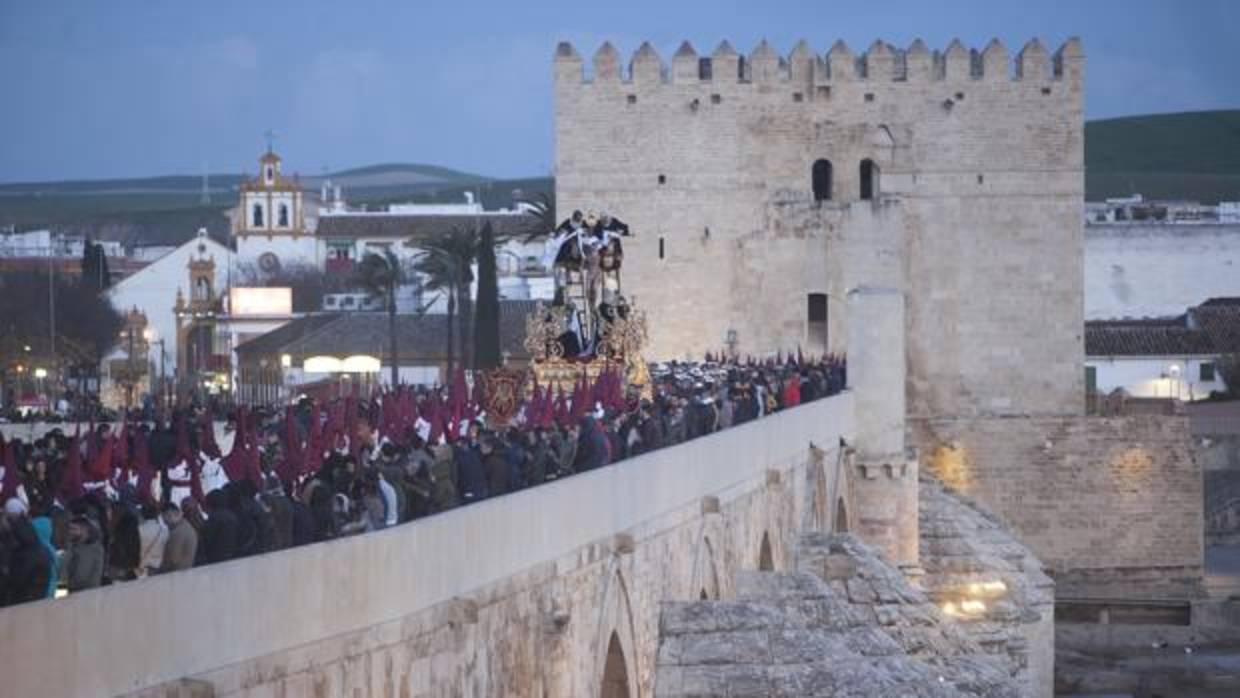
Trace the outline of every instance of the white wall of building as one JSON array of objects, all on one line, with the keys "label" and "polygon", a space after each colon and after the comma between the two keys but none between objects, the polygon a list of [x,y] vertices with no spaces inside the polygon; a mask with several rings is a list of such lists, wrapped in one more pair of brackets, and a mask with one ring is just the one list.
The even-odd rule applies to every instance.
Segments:
[{"label": "white wall of building", "polygon": [[1085,227],[1085,319],[1175,316],[1211,297],[1240,296],[1240,224],[1160,225],[1129,224]]},{"label": "white wall of building", "polygon": [[[35,230],[19,233],[6,233],[0,236],[0,257],[82,257],[84,252],[85,237],[54,234],[49,230]],[[94,242],[102,246],[106,257],[117,258],[125,256],[124,246],[118,241],[100,240]]]},{"label": "white wall of building", "polygon": [[1096,384],[1098,392],[1108,394],[1121,387],[1133,397],[1154,398],[1175,398],[1185,401],[1206,399],[1212,391],[1223,391],[1227,388],[1215,369],[1213,381],[1201,381],[1201,364],[1214,364],[1217,370],[1216,357],[1087,357],[1086,366],[1096,370]]},{"label": "white wall of building", "polygon": [[301,235],[300,236],[249,234],[236,237],[237,255],[237,264],[251,266],[257,269],[260,257],[267,252],[274,253],[282,267],[303,266],[321,267],[323,257],[314,235]]},{"label": "white wall of building", "polygon": [[1240,202],[1220,202],[1219,207],[1219,219],[1221,223],[1240,224]]},{"label": "white wall of building", "polygon": [[166,369],[170,375],[176,366],[176,322],[174,308],[178,287],[189,298],[189,276],[188,265],[191,258],[203,256],[199,249],[200,244],[207,255],[213,256],[216,266],[215,293],[220,295],[227,287],[229,266],[232,262],[232,251],[207,237],[203,236],[189,240],[166,255],[114,285],[108,292],[112,304],[120,313],[136,307],[146,314],[149,326],[153,331],[151,360],[158,366],[160,349],[156,342],[162,338],[166,343]]},{"label": "white wall of building", "polygon": [[[398,370],[398,377],[401,383],[411,385],[435,385],[441,382],[439,367],[433,366],[400,366]],[[320,381],[334,379],[338,374],[308,372],[299,367],[291,367],[285,370],[285,380],[287,385],[293,386]],[[390,365],[383,364],[380,371],[375,377],[382,385],[390,385]]]}]

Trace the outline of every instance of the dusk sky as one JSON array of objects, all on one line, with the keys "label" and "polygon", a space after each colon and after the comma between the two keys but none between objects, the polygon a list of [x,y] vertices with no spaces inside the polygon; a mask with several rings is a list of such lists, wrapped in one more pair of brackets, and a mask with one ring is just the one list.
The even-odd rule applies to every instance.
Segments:
[{"label": "dusk sky", "polygon": [[1034,35],[1052,51],[1069,36],[1081,35],[1087,56],[1087,117],[1240,107],[1240,3],[1234,0],[1022,2],[840,2],[824,0],[797,2],[555,2],[298,1],[0,0],[1,182],[189,173],[252,171],[270,128],[288,169],[308,174],[382,162],[432,163],[498,177],[549,174],[553,162],[551,60],[556,41],[571,40],[587,59],[605,38],[627,55],[648,38],[667,61],[683,38],[707,54],[725,37],[745,53],[765,36],[785,55],[801,37],[822,53],[839,37],[859,52],[878,37],[904,48],[918,36],[942,50],[954,36],[977,49],[997,35],[1013,54]]}]

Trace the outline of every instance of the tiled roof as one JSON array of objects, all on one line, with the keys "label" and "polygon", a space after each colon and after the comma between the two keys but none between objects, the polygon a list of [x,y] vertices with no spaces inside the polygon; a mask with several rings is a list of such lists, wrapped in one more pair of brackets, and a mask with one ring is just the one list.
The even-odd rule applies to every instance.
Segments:
[{"label": "tiled roof", "polygon": [[1086,356],[1145,356],[1206,355],[1216,353],[1207,332],[1188,328],[1184,315],[1173,319],[1163,319],[1090,321],[1086,323]]},{"label": "tiled roof", "polygon": [[318,237],[361,238],[405,238],[424,237],[449,232],[455,229],[467,230],[489,221],[497,235],[522,233],[535,220],[531,217],[511,214],[453,215],[414,215],[344,214],[319,217],[316,233]]},{"label": "tiled roof", "polygon": [[339,318],[339,313],[316,313],[297,318],[271,331],[240,344],[235,348],[239,352],[254,355],[265,355],[281,353],[281,348],[315,332],[319,329]]},{"label": "tiled roof", "polygon": [[1217,353],[1224,354],[1240,353],[1240,299],[1212,299],[1190,311],[1196,326],[1208,335]]},{"label": "tiled roof", "polygon": [[1149,356],[1204,355],[1240,353],[1240,298],[1214,298],[1188,310],[1187,314],[1172,318],[1091,321],[1086,323],[1086,355],[1091,356]]},{"label": "tiled roof", "polygon": [[[240,357],[265,355],[288,354],[298,360],[311,356],[326,355],[340,357],[361,354],[386,356],[388,344],[388,315],[384,312],[351,312],[307,316],[291,322],[274,331],[238,346],[236,351]],[[447,315],[397,315],[397,344],[402,363],[437,361],[446,360]],[[505,301],[500,302],[500,330],[501,350],[517,361],[529,357],[523,346],[526,317],[533,311],[536,301]]]}]

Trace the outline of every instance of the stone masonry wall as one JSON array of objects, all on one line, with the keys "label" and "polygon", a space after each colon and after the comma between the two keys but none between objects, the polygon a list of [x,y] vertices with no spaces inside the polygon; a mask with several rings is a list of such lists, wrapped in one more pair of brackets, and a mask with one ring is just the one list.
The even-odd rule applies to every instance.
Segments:
[{"label": "stone masonry wall", "polygon": [[874,550],[849,535],[808,535],[799,541],[795,572],[745,572],[740,575],[736,600],[675,602],[662,605],[656,693],[657,698],[694,698],[708,696],[800,697],[807,696],[869,696],[873,695],[1009,697],[1028,696],[1013,675],[1008,658],[988,653]]},{"label": "stone masonry wall", "polygon": [[770,537],[775,564],[786,569],[801,509],[796,500],[806,492],[795,483],[810,455],[801,464],[786,463],[754,482],[738,484],[733,496],[711,497],[616,536],[600,540],[496,584],[462,592],[455,600],[360,632],[332,638],[192,677],[213,687],[215,698],[276,698],[280,696],[347,696],[429,698],[440,696],[570,697],[596,695],[603,665],[599,647],[606,648],[612,631],[617,633],[626,656],[631,697],[652,695],[659,603],[671,599],[719,598],[734,595],[734,580],[740,570],[757,568],[764,534]]},{"label": "stone masonry wall", "polygon": [[[557,205],[565,216],[574,209],[605,210],[630,223],[636,235],[625,242],[624,292],[650,315],[652,359],[676,358],[720,349],[734,329],[739,353],[761,354],[799,345],[816,350],[822,343],[809,333],[807,293],[828,296],[828,349],[843,351],[848,315],[843,301],[846,290],[861,285],[897,288],[908,296],[909,412],[916,416],[1080,413],[1084,378],[1082,337],[1083,55],[1074,40],[1052,57],[1033,41],[1013,60],[997,41],[972,57],[959,43],[934,54],[919,42],[904,52],[879,42],[859,57],[839,43],[824,57],[803,44],[784,57],[764,43],[743,59],[726,43],[709,57],[710,77],[699,74],[699,55],[687,44],[666,64],[645,45],[625,71],[620,54],[607,44],[595,55],[587,77],[583,58],[564,43],[555,58]],[[832,200],[815,202],[810,171],[820,158],[833,164]],[[873,200],[860,200],[861,160],[872,160],[880,171]]]},{"label": "stone masonry wall", "polygon": [[1058,597],[1183,597],[1198,594],[1203,556],[1202,470],[1195,459],[1185,417],[1140,416],[1113,418],[1009,418],[912,422],[911,431],[926,468],[949,488],[976,499],[1010,526],[1014,534],[1032,548],[1056,580]]},{"label": "stone masonry wall", "polygon": [[[920,484],[920,560],[925,573],[919,582],[930,598],[941,605],[959,604],[964,600],[981,600],[986,606],[981,610],[957,615],[964,631],[989,653],[1008,657],[1024,696],[1051,696],[1055,663],[1054,583],[1044,574],[1041,562],[998,518],[966,498],[946,490],[936,479],[923,474]],[[989,590],[994,582],[1001,582],[1004,588]]]}]

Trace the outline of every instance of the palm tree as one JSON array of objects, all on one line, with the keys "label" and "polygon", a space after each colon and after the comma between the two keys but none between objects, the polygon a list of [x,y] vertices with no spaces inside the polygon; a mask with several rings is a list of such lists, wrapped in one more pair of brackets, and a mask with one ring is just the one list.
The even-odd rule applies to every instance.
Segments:
[{"label": "palm tree", "polygon": [[402,280],[402,270],[399,262],[391,250],[386,250],[384,254],[368,253],[359,264],[355,273],[355,282],[372,297],[383,297],[387,306],[389,342],[389,356],[392,388],[398,385],[398,350],[397,343],[395,290]]},{"label": "palm tree", "polygon": [[479,257],[481,245],[488,245],[492,251],[517,235],[510,233],[495,232],[492,228],[489,240],[485,240],[482,227],[458,227],[424,238],[407,241],[405,245],[417,248],[422,254],[414,266],[414,270],[425,277],[427,289],[447,293],[449,330],[448,335],[448,360],[449,376],[453,367],[453,318],[456,317],[456,327],[459,331],[462,365],[473,368],[475,363],[473,328],[474,303],[470,291],[471,284],[475,281],[473,266]]},{"label": "palm tree", "polygon": [[475,338],[475,368],[490,369],[498,367],[501,362],[501,354],[499,324],[499,301],[496,257],[495,249],[496,245],[494,232],[491,223],[485,223],[482,229],[477,249],[478,275]]},{"label": "palm tree", "polygon": [[521,226],[524,241],[528,243],[547,238],[555,230],[559,223],[556,219],[556,204],[554,194],[549,192],[537,192],[532,196],[518,199],[517,203],[526,209],[527,218],[525,224]]},{"label": "palm tree", "polygon": [[[468,263],[462,265],[460,258],[454,253],[454,246],[445,243],[442,235],[430,239],[406,242],[407,245],[416,246],[421,253],[414,265],[414,270],[424,278],[424,288],[445,294],[447,302],[447,329],[446,340],[447,376],[445,381],[450,380],[454,370],[455,343],[454,336],[457,301],[462,278],[466,278],[470,271]],[[468,292],[468,281],[465,281],[466,295]]]},{"label": "palm tree", "polygon": [[451,272],[440,281],[450,280],[454,285],[454,297],[459,314],[457,318],[463,366],[472,367],[472,340],[473,304],[470,287],[474,280],[473,265],[475,261],[479,236],[479,231],[473,228],[455,227],[447,231],[410,243],[424,252],[434,251],[434,256],[439,258],[428,262],[439,272]]}]

